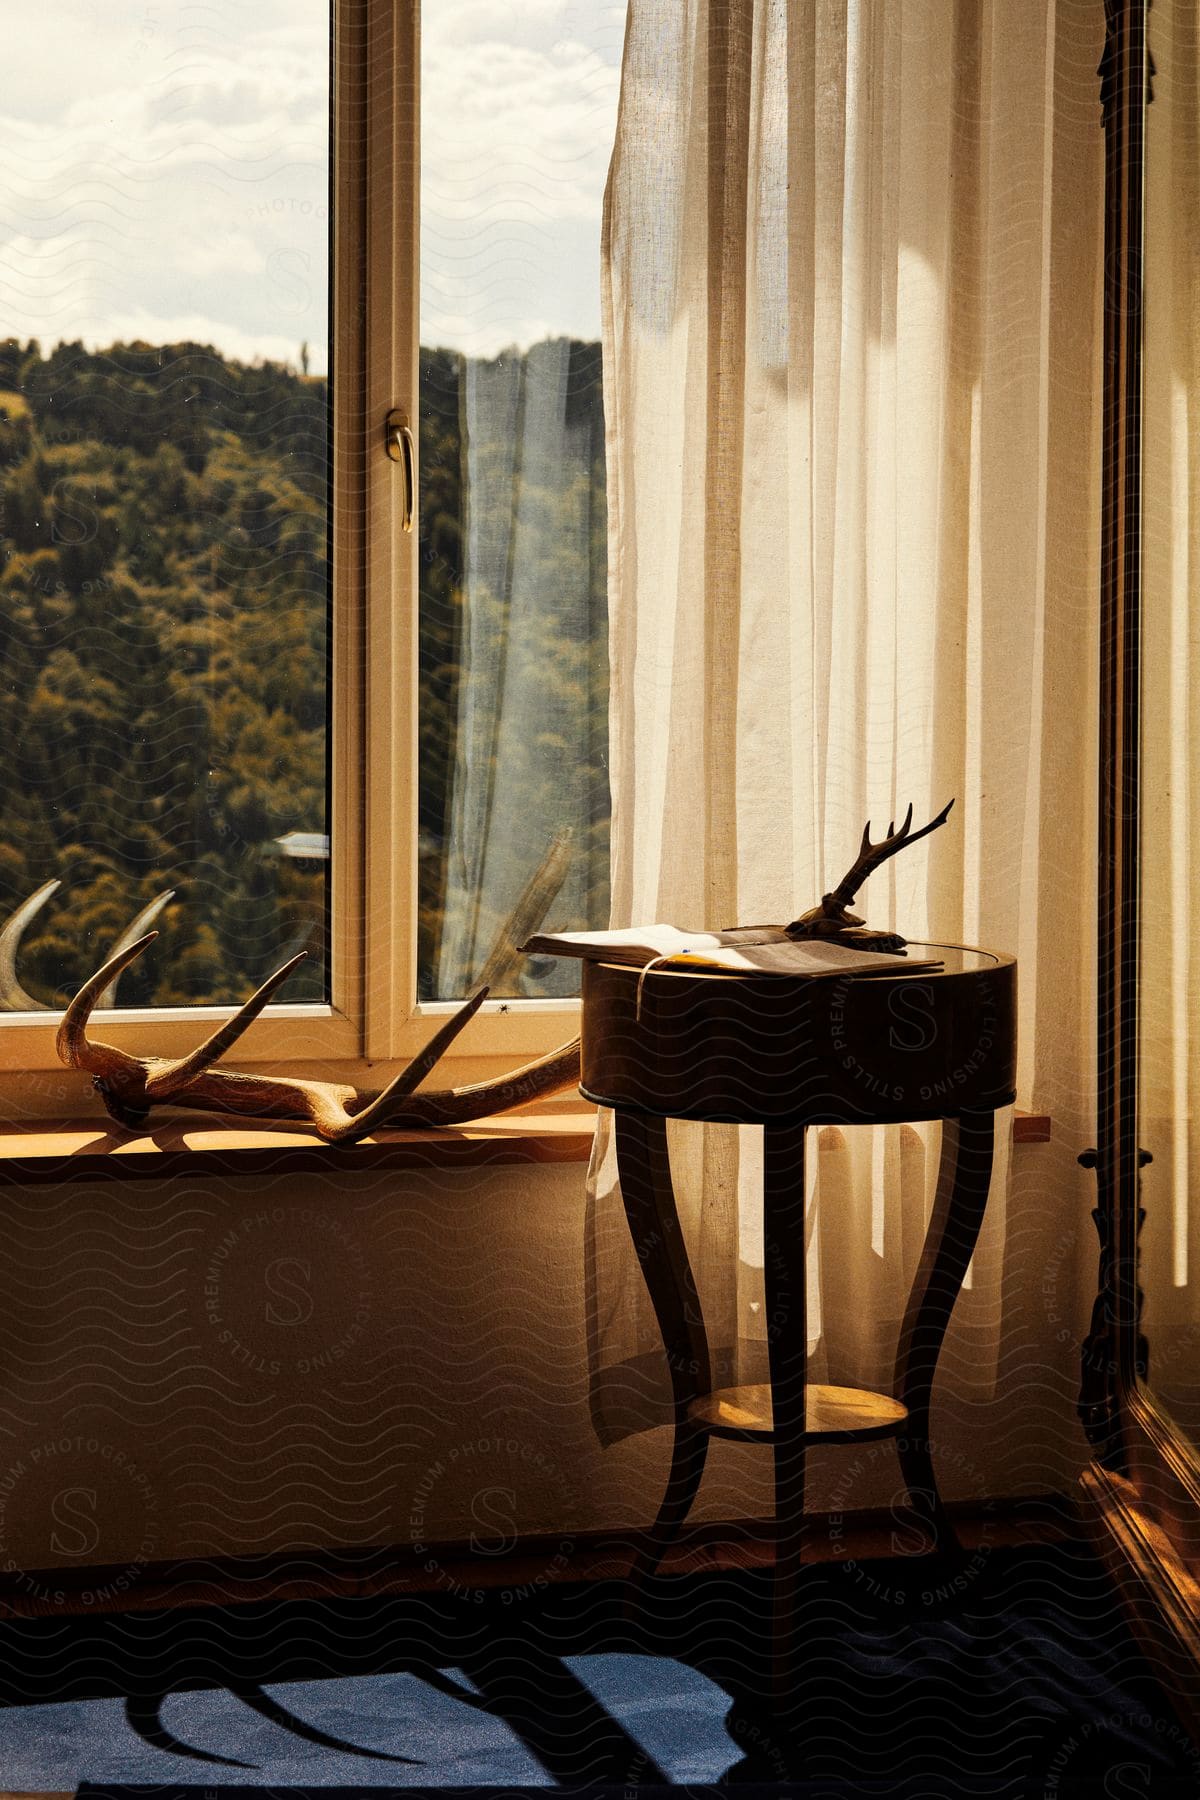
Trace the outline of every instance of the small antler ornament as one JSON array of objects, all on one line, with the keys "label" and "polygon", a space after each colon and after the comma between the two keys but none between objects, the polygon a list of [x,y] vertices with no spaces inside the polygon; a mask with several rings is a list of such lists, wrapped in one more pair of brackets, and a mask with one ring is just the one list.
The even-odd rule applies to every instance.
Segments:
[{"label": "small antler ornament", "polygon": [[848,910],[859,888],[882,863],[944,824],[954,803],[953,798],[935,818],[915,833],[911,831],[913,809],[911,803],[899,831],[891,821],[886,835],[879,843],[871,844],[869,820],[865,826],[858,856],[848,872],[832,891],[825,894],[820,902],[786,927],[786,935],[792,939],[821,938],[864,949],[898,951],[904,949],[907,941],[898,934],[874,931],[866,928],[862,919]]}]

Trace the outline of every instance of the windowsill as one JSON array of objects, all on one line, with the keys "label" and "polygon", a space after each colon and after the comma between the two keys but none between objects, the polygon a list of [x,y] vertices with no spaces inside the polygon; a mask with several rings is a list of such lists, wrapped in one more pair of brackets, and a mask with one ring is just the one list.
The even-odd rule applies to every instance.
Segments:
[{"label": "windowsill", "polygon": [[332,1145],[297,1123],[227,1124],[166,1118],[138,1135],[94,1120],[31,1123],[0,1130],[0,1182],[36,1183],[104,1179],[159,1179],[178,1174],[234,1177],[315,1171],[406,1171],[585,1162],[591,1153],[595,1113],[576,1099],[571,1110],[518,1111],[434,1131],[382,1130],[356,1144]]},{"label": "windowsill", "polygon": [[[237,1176],[314,1171],[413,1171],[587,1162],[591,1150],[595,1113],[578,1101],[521,1110],[434,1131],[382,1130],[354,1145],[332,1145],[302,1126],[287,1121],[254,1126],[165,1119],[143,1134],[132,1134],[93,1120],[33,1122],[0,1130],[0,1182],[36,1183],[102,1179],[161,1179],[175,1174]],[[1052,1122],[1046,1114],[1015,1113],[1014,1143],[1049,1142]]]}]

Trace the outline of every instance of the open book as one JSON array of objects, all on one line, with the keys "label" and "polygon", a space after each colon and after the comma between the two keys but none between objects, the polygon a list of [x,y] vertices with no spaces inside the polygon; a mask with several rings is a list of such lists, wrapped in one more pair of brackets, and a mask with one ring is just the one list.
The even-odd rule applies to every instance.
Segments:
[{"label": "open book", "polygon": [[660,924],[629,929],[537,934],[520,947],[524,953],[575,957],[636,967],[703,968],[730,973],[755,974],[767,973],[810,977],[859,975],[940,969],[942,961],[912,958],[905,954],[857,949],[821,939],[790,940],[782,928],[737,929],[727,932],[688,932],[669,925]]}]

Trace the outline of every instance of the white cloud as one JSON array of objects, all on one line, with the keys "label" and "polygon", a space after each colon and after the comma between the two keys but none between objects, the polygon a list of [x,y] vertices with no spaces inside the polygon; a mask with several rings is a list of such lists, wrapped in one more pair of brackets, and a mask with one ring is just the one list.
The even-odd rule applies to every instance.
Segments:
[{"label": "white cloud", "polygon": [[[315,348],[326,336],[327,8],[320,0],[60,0],[35,20],[19,0],[0,0],[6,71],[0,120],[0,334],[104,343],[175,321],[232,353],[295,357],[302,338]],[[426,7],[423,50],[426,115],[423,191],[427,336],[481,353],[560,331],[589,336],[597,332],[599,207],[612,134],[623,6],[612,0],[437,0]]]},{"label": "white cloud", "polygon": [[177,335],[215,344],[234,356],[295,360],[302,339],[317,349],[325,340],[327,207],[326,56],[323,7],[310,3],[303,28],[277,0],[259,0],[251,17],[232,5],[169,5],[153,0],[97,8],[77,0],[57,0],[51,24],[23,30],[16,0],[0,0],[0,26],[13,53],[0,121],[0,333],[102,345],[136,336],[155,343]]},{"label": "white cloud", "polygon": [[599,332],[599,243],[602,197],[615,124],[622,7],[545,0],[517,9],[488,0],[460,0],[432,11],[423,46],[422,336],[482,355],[558,333],[594,338]]}]

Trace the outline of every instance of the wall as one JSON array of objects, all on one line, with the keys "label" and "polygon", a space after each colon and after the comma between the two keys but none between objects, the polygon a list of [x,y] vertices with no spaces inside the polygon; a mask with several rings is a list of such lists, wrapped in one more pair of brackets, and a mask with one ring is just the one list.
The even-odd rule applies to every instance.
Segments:
[{"label": "wall", "polygon": [[[0,1561],[10,1572],[113,1564],[131,1578],[144,1560],[353,1546],[472,1539],[484,1554],[509,1548],[515,1533],[547,1534],[565,1555],[577,1533],[647,1521],[661,1496],[668,1444],[661,1429],[602,1450],[590,1430],[584,1273],[584,1167],[575,1164],[466,1174],[265,1181],[94,1183],[3,1195],[9,1286],[0,1342],[4,1392],[0,1418]],[[1075,1144],[1016,1147],[999,1382],[963,1383],[954,1357],[939,1400],[938,1457],[947,1494],[969,1499],[1071,1486],[1083,1454],[1072,1407],[1093,1262],[1084,1223],[1091,1194],[1074,1165]],[[809,1503],[832,1511],[887,1504],[899,1486],[888,1445],[814,1453]],[[769,1455],[755,1446],[715,1445],[698,1516],[761,1516],[770,1512]]]}]

